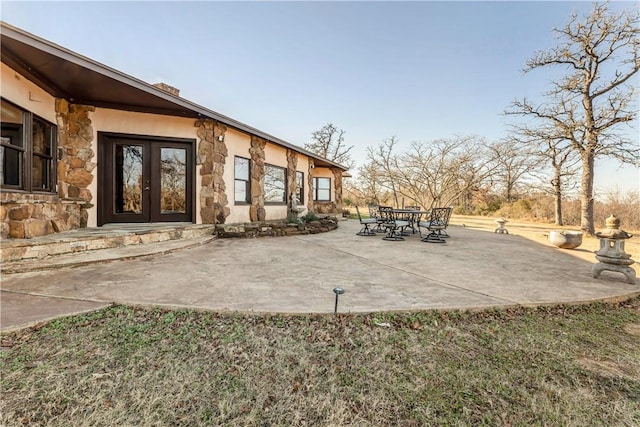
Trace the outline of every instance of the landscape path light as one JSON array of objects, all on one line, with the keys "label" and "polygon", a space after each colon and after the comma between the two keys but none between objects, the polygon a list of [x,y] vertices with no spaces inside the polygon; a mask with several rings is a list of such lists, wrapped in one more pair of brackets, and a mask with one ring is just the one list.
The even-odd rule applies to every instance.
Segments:
[{"label": "landscape path light", "polygon": [[333,289],[333,291],[335,294],[335,299],[334,314],[337,314],[338,305],[338,301],[339,295],[344,294],[345,292],[345,290],[343,288],[337,287]]}]

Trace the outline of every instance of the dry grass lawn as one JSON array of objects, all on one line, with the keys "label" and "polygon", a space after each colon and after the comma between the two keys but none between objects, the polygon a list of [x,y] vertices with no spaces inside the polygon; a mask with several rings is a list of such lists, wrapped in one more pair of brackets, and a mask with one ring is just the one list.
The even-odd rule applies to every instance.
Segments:
[{"label": "dry grass lawn", "polygon": [[640,426],[640,298],[616,305],[602,304],[467,313],[433,312],[338,315],[277,315],[223,314],[184,310],[174,311],[116,306],[86,315],[70,317],[2,336],[1,367],[1,424],[7,426],[32,425],[69,426],[156,425],[333,425],[455,425]]}]

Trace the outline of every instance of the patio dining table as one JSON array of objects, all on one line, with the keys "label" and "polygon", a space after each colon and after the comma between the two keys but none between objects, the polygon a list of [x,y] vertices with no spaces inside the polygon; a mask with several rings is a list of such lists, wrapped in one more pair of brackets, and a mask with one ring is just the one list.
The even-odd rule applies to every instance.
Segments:
[{"label": "patio dining table", "polygon": [[[409,223],[408,227],[412,229],[411,233],[414,234],[417,232],[416,226],[420,219],[421,215],[430,213],[430,211],[409,209],[392,209],[391,211],[394,215],[396,220],[401,220],[406,221]],[[409,233],[405,231],[402,235],[409,235]]]}]

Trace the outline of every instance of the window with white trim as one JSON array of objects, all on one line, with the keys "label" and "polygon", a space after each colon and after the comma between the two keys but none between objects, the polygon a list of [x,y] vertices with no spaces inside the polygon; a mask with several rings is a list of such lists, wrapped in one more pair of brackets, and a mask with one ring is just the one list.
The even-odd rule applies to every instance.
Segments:
[{"label": "window with white trim", "polygon": [[313,177],[314,191],[314,201],[331,201],[331,179],[326,177]]}]

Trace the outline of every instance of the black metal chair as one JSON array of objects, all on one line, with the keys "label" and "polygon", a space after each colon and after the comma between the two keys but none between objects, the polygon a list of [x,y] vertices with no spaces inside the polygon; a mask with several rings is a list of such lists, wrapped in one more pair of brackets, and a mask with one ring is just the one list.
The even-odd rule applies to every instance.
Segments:
[{"label": "black metal chair", "polygon": [[368,218],[363,219],[360,213],[358,206],[356,206],[357,215],[360,223],[364,227],[356,234],[360,236],[374,236],[377,234],[369,228],[370,225],[377,224],[378,220],[375,218]]},{"label": "black metal chair", "polygon": [[378,205],[370,205],[368,206],[370,218],[374,218],[377,220],[376,227],[373,229],[375,233],[379,232],[384,232],[383,222],[384,222],[380,214]]},{"label": "black metal chair", "polygon": [[[448,213],[446,217],[445,222],[448,228],[449,221],[453,210],[453,208],[451,207],[447,208],[449,209]],[[451,236],[447,233],[446,228],[440,232],[440,236],[443,238],[448,238]]]},{"label": "black metal chair", "polygon": [[[442,233],[446,230],[452,209],[453,208],[447,207],[445,208],[433,208],[430,213],[427,221],[422,221],[418,222],[418,228],[420,232],[421,241],[433,243],[445,243]],[[426,228],[428,231],[427,235],[423,237],[422,228]]]},{"label": "black metal chair", "polygon": [[379,209],[381,216],[384,220],[383,225],[387,230],[386,234],[383,238],[383,240],[394,241],[400,241],[404,240],[403,234],[405,229],[409,224],[409,221],[404,220],[400,219],[393,213],[393,209],[390,207],[384,207],[380,206]]}]

